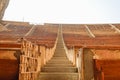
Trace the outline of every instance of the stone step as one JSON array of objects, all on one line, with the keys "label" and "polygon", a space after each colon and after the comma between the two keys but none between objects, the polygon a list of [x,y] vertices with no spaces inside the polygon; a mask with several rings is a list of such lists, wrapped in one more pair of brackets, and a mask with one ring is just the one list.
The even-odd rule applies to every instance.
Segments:
[{"label": "stone step", "polygon": [[59,52],[60,51],[61,53],[66,51],[62,49],[59,49],[59,50],[55,50],[55,52]]},{"label": "stone step", "polygon": [[64,47],[61,45],[56,45],[59,46],[55,48],[58,49],[59,48],[64,50]]},{"label": "stone step", "polygon": [[60,57],[64,56],[63,57],[65,56],[66,58],[66,54],[57,54],[53,55],[54,58],[55,56],[58,57],[56,56]]},{"label": "stone step", "polygon": [[63,44],[61,42],[59,45],[58,43],[56,47],[59,47],[64,48]]},{"label": "stone step", "polygon": [[66,58],[67,59],[63,59],[57,58],[58,59],[53,58],[49,61],[70,61]]},{"label": "stone step", "polygon": [[55,51],[54,55],[57,54],[64,54],[62,55],[66,54],[65,51],[60,51],[62,50],[58,51]]},{"label": "stone step", "polygon": [[70,61],[66,58],[58,58],[60,57],[56,58],[53,57],[50,61],[53,60],[64,60],[62,61],[67,60]]},{"label": "stone step", "polygon": [[64,53],[66,51],[61,49],[60,50],[56,50],[55,52]]},{"label": "stone step", "polygon": [[60,50],[55,50],[55,52],[61,52],[61,53],[66,51],[62,49],[58,49]]},{"label": "stone step", "polygon": [[58,43],[56,48],[63,48],[64,49],[63,45],[59,44]]},{"label": "stone step", "polygon": [[62,40],[58,40],[57,44],[59,44],[59,43],[63,44]]},{"label": "stone step", "polygon": [[53,64],[51,65],[58,64],[64,64],[71,65],[72,63],[71,62],[67,63],[53,63],[49,62],[45,65],[49,64],[47,65]]},{"label": "stone step", "polygon": [[70,61],[66,59],[64,60],[57,59],[53,59],[48,62],[49,63],[57,63],[55,62],[62,63],[62,62],[65,63],[72,63]]},{"label": "stone step", "polygon": [[55,51],[54,55],[57,54],[66,55],[65,52],[66,51]]},{"label": "stone step", "polygon": [[65,53],[59,52],[55,52],[54,56],[55,55],[67,55]]},{"label": "stone step", "polygon": [[53,55],[53,57],[66,57],[66,55]]},{"label": "stone step", "polygon": [[65,61],[70,61],[66,58],[67,59],[54,59],[54,58],[49,61],[59,61],[57,62],[62,61],[64,62]]},{"label": "stone step", "polygon": [[55,55],[58,56],[66,56],[66,54],[62,54],[60,53],[58,54],[54,54],[55,57]]},{"label": "stone step", "polygon": [[64,45],[62,44],[64,43],[61,42],[57,43],[57,45]]},{"label": "stone step", "polygon": [[55,51],[54,55],[55,54],[66,54],[65,51],[59,50],[61,51]]},{"label": "stone step", "polygon": [[51,61],[50,59],[50,61],[46,63],[50,64],[48,63],[59,64],[63,64],[61,63],[65,64],[66,62],[66,64],[71,63],[68,59],[68,61],[59,61],[61,60],[55,61]]},{"label": "stone step", "polygon": [[58,49],[60,50],[56,50],[55,52],[61,52],[61,53],[66,51],[62,49]]},{"label": "stone step", "polygon": [[56,49],[56,51],[65,51],[64,48],[60,47],[59,48],[58,46],[59,50]]},{"label": "stone step", "polygon": [[[59,42],[61,43],[57,43],[57,45],[61,45],[63,46],[63,43]],[[56,46],[58,47],[60,46]]]},{"label": "stone step", "polygon": [[52,57],[52,59],[60,59],[65,60],[63,59],[68,59],[67,56],[62,57],[58,56],[60,57],[54,57],[56,56]]},{"label": "stone step", "polygon": [[65,56],[63,57],[54,57],[51,59],[69,59]]},{"label": "stone step", "polygon": [[78,73],[40,73],[39,78],[38,80],[78,80],[79,78]]},{"label": "stone step", "polygon": [[61,39],[60,41],[59,38],[57,43],[63,43]]},{"label": "stone step", "polygon": [[41,67],[41,72],[72,72],[74,73],[78,72],[78,69],[74,67],[43,67],[42,69]]},{"label": "stone step", "polygon": [[45,67],[72,67],[74,65],[70,64],[46,64]]}]

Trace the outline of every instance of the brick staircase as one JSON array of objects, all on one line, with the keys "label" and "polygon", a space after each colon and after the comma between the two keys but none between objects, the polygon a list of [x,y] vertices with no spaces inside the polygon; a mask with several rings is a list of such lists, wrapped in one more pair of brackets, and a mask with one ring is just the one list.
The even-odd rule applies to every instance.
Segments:
[{"label": "brick staircase", "polygon": [[61,33],[62,32],[59,32],[57,45],[56,48],[54,55],[50,61],[42,68],[40,73],[39,78],[38,80],[78,80],[78,69],[72,65],[72,64],[68,59],[66,55],[65,50],[63,44]]}]

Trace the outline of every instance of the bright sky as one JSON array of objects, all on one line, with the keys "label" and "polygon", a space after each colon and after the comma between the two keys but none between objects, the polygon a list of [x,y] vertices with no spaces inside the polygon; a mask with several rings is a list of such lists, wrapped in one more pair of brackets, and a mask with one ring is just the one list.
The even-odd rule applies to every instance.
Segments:
[{"label": "bright sky", "polygon": [[76,24],[85,23],[120,23],[120,0],[10,0],[10,2],[5,14],[4,19],[5,20],[23,21],[27,22],[38,23],[78,23]]}]

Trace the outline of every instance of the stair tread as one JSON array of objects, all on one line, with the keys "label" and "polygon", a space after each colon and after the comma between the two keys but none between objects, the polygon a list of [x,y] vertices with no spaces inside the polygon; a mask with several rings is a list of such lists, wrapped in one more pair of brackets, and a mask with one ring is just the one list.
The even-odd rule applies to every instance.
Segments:
[{"label": "stair tread", "polygon": [[69,72],[60,72],[62,73],[58,72],[42,72],[39,74],[79,74],[76,72],[77,73]]},{"label": "stair tread", "polygon": [[77,68],[73,66],[69,66],[71,67],[42,67],[45,68]]},{"label": "stair tread", "polygon": [[47,64],[43,67],[70,67],[72,66],[75,67],[71,64]]},{"label": "stair tread", "polygon": [[68,61],[62,61],[58,60],[54,61],[55,60],[47,62],[47,64],[52,63],[60,64],[58,63],[63,64],[61,63],[65,64],[68,63],[68,64],[72,62]]},{"label": "stair tread", "polygon": [[71,62],[67,59],[52,59],[47,62],[52,61],[66,61]]},{"label": "stair tread", "polygon": [[[72,63],[70,64],[51,64],[52,65],[72,65]],[[46,64],[46,65],[50,65],[50,64]]]},{"label": "stair tread", "polygon": [[58,67],[67,66],[65,67],[70,66],[74,66],[71,64],[49,64],[51,63],[47,64],[43,67],[50,66],[56,66]]},{"label": "stair tread", "polygon": [[50,60],[48,61],[67,61],[71,62],[67,59],[52,59]]}]

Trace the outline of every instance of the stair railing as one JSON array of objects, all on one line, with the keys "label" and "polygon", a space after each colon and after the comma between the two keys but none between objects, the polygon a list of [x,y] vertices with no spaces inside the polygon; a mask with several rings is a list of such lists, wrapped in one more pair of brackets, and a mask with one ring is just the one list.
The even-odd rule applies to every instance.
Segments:
[{"label": "stair railing", "polygon": [[56,47],[58,39],[59,30],[58,28],[57,36],[53,47],[49,47],[40,45],[41,59],[41,67],[42,67],[53,57]]},{"label": "stair railing", "polygon": [[25,39],[22,40],[21,51],[20,59],[19,72],[19,80],[36,80],[38,77],[38,75],[41,69],[41,67],[45,65],[46,63],[47,62],[51,59],[54,54],[56,47],[58,39],[59,32],[59,28],[58,31],[58,32],[56,40],[54,46],[49,48],[46,46],[38,45],[29,41]]},{"label": "stair railing", "polygon": [[58,28],[57,35],[57,36],[53,47],[51,48],[46,48],[46,62],[48,62],[53,56],[54,55],[57,44],[58,40],[59,30]]},{"label": "stair railing", "polygon": [[61,32],[60,35],[61,33],[61,37],[62,39],[64,48],[67,56],[70,62],[71,61],[72,62],[75,67],[76,65],[76,60],[75,56],[76,58],[75,51],[74,47],[68,48],[70,49],[67,48],[63,38],[62,25],[63,24],[59,24]]},{"label": "stair railing", "polygon": [[73,46],[70,48],[67,47],[64,41],[62,33],[63,33],[62,30],[62,25],[58,25],[61,27],[61,34],[64,47],[64,48],[66,52],[66,54],[68,58],[73,64],[75,66],[78,68],[79,78],[79,80],[84,80],[83,69],[83,48],[77,49],[76,50],[74,46]]}]

